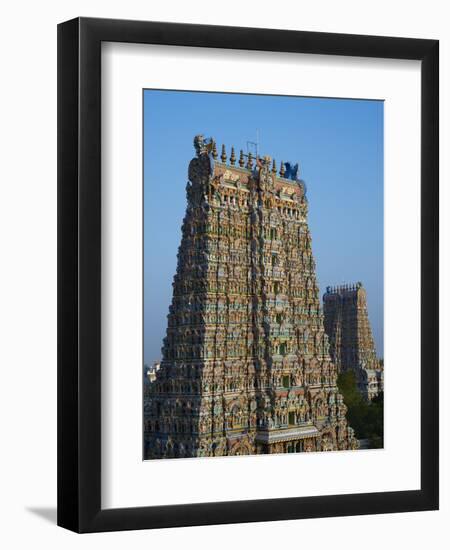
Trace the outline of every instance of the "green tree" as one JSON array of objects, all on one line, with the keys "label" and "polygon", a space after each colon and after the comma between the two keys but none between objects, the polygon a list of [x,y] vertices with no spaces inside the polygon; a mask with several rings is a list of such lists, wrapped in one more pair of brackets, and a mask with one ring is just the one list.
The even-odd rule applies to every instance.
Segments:
[{"label": "green tree", "polygon": [[369,444],[370,448],[383,448],[383,432],[384,402],[383,393],[381,393],[369,403],[365,400],[358,389],[355,375],[353,371],[347,371],[340,374],[337,382],[340,393],[343,395],[344,401],[348,409],[347,418],[350,425],[355,431],[357,439],[369,439]]}]

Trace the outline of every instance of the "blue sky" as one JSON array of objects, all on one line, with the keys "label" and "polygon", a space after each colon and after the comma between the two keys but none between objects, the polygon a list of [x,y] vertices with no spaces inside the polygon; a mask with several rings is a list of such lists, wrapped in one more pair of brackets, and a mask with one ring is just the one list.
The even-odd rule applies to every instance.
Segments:
[{"label": "blue sky", "polygon": [[186,205],[185,193],[188,163],[195,154],[192,143],[194,135],[201,133],[216,140],[220,154],[221,143],[226,144],[228,154],[232,144],[237,151],[247,148],[247,141],[255,141],[258,132],[260,154],[275,157],[278,168],[281,160],[299,162],[301,178],[306,181],[309,206],[309,224],[321,293],[330,285],[361,281],[367,289],[369,312],[378,355],[383,357],[383,103],[378,101],[320,98],[145,90],[144,95],[144,361],[149,363],[160,358],[162,340],[165,334],[168,310],[171,300],[173,276],[176,270],[176,256],[181,237],[181,227]]}]

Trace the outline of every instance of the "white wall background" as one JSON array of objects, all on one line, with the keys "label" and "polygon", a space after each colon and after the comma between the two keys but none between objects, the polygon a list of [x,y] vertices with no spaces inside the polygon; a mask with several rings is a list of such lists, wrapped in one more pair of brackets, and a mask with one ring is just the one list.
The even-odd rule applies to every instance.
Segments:
[{"label": "white wall background", "polygon": [[385,0],[362,2],[356,0],[295,2],[284,0],[273,2],[232,0],[216,2],[166,0],[158,3],[133,0],[67,0],[63,2],[10,2],[2,9],[0,112],[1,159],[0,244],[2,259],[0,290],[1,377],[0,388],[1,448],[0,463],[0,541],[5,548],[45,547],[49,549],[108,546],[113,549],[125,546],[132,548],[222,548],[252,546],[264,548],[312,545],[317,548],[375,549],[400,543],[409,550],[437,544],[439,549],[448,544],[448,523],[450,519],[450,408],[445,389],[450,384],[448,347],[441,345],[441,510],[437,512],[325,519],[77,536],[55,526],[56,508],[56,24],[79,15],[103,17],[298,29],[303,30],[432,38],[441,40],[441,340],[448,340],[450,321],[450,229],[449,153],[450,147],[450,15],[445,1]]}]

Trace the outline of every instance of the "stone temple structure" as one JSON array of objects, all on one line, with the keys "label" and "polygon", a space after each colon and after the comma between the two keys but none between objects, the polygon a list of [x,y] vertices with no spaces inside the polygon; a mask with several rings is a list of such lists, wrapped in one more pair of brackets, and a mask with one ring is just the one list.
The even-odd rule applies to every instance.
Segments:
[{"label": "stone temple structure", "polygon": [[144,454],[146,459],[178,457],[214,456],[356,449],[359,445],[346,421],[346,407],[336,385],[337,371],[330,358],[328,338],[325,333],[307,219],[308,206],[304,183],[298,179],[298,166],[281,163],[279,173],[269,157],[253,158],[252,154],[236,156],[233,147],[228,160],[224,145],[219,159],[214,141],[195,136],[196,156],[188,166],[187,207],[178,254],[178,267],[173,283],[173,299],[169,310],[167,333],[163,343],[161,366],[153,383],[146,386],[144,397]]},{"label": "stone temple structure", "polygon": [[377,358],[373,336],[368,315],[366,292],[361,282],[356,284],[348,284],[335,287],[328,287],[323,297],[323,307],[326,332],[329,338],[331,357],[339,372],[351,369],[355,372],[357,384],[360,391],[367,400],[371,400],[383,390],[384,376],[382,365]]}]

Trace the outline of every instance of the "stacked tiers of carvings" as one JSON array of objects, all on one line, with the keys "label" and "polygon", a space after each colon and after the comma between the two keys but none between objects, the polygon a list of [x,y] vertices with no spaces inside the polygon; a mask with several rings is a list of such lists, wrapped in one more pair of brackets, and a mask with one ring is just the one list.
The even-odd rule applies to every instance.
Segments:
[{"label": "stacked tiers of carvings", "polygon": [[373,336],[368,315],[366,291],[360,282],[356,284],[348,284],[335,287],[329,287],[323,297],[325,324],[325,329],[330,341],[330,350],[332,358],[339,372],[350,370],[354,370],[359,390],[367,400],[371,400],[383,390],[383,367],[377,358]]},{"label": "stacked tiers of carvings", "polygon": [[[180,247],[161,365],[154,383],[145,389],[145,458],[208,456],[287,452],[356,449],[358,444],[346,420],[346,407],[336,385],[337,371],[330,358],[328,340],[324,330],[307,219],[307,204],[302,181],[281,178],[268,157],[254,160],[249,154],[244,167],[242,151],[238,167],[233,149],[227,165],[224,147],[219,163],[214,143],[206,144],[200,135],[195,140],[197,155],[190,163],[187,190],[187,209],[182,228],[182,239]],[[285,166],[281,163],[281,172],[285,176]]]}]

